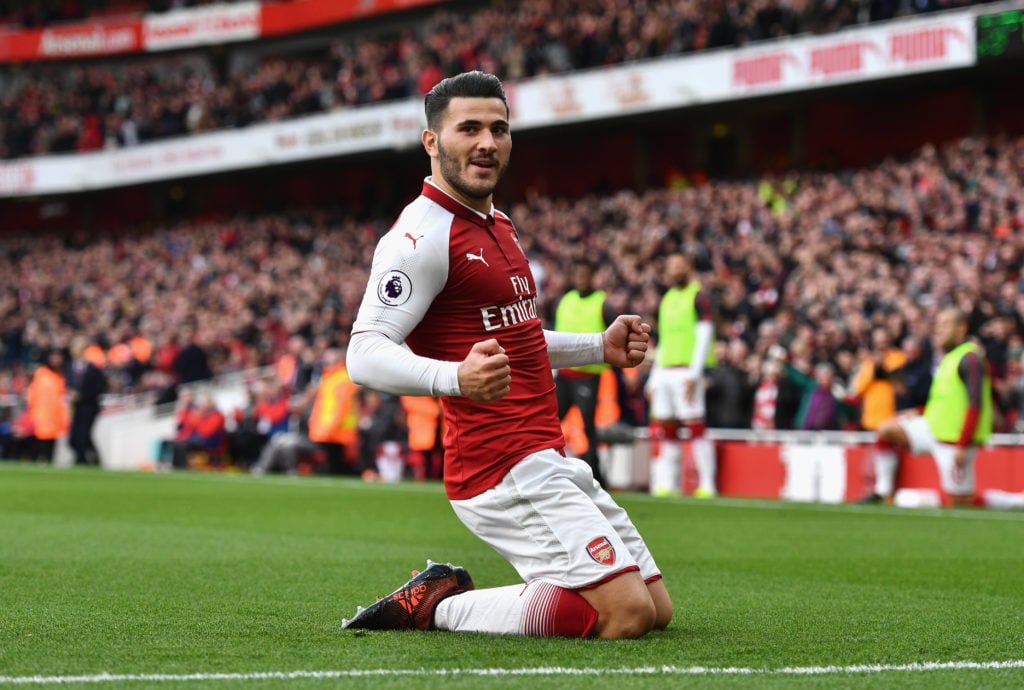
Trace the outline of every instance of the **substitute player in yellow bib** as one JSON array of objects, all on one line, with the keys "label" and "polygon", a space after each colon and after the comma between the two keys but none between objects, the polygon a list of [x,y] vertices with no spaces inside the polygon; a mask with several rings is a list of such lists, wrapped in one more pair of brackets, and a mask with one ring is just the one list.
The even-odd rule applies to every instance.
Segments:
[{"label": "substitute player in yellow bib", "polygon": [[704,369],[715,365],[712,304],[707,292],[693,276],[691,259],[681,252],[667,256],[665,270],[671,286],[661,299],[658,313],[655,364],[648,381],[650,430],[655,449],[651,464],[650,492],[658,497],[681,493],[682,443],[679,439],[679,428],[682,424],[688,429],[694,462],[698,472],[698,486],[693,495],[700,497],[716,496],[716,463],[713,443],[705,437],[705,398]]},{"label": "substitute player in yellow bib", "polygon": [[[945,354],[934,374],[923,415],[904,415],[884,422],[878,429],[879,453],[890,453],[894,461],[898,450],[907,450],[915,454],[929,453],[936,462],[943,490],[955,506],[973,504],[975,491],[974,462],[978,446],[988,440],[992,433],[992,404],[991,380],[984,354],[980,347],[968,339],[968,318],[961,309],[947,308],[938,314],[935,325],[935,340]],[[889,486],[887,493],[891,494],[893,487]]]},{"label": "substitute player in yellow bib", "polygon": [[[559,418],[564,419],[571,407],[576,406],[580,412],[588,445],[586,452],[580,456],[591,467],[595,478],[603,488],[607,486],[600,464],[597,449],[596,415],[601,374],[610,367],[604,362],[559,370],[555,379]],[[554,327],[556,331],[575,333],[602,333],[615,318],[608,308],[605,291],[594,287],[595,266],[585,261],[575,267],[573,275],[573,288],[562,297],[556,309]]]}]

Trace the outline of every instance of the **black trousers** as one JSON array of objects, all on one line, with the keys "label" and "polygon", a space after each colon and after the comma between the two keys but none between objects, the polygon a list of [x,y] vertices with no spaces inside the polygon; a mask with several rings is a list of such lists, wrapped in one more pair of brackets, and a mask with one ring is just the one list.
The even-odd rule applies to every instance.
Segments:
[{"label": "black trousers", "polygon": [[100,411],[99,405],[77,405],[73,413],[69,438],[69,444],[74,452],[76,464],[85,464],[98,465],[100,461],[98,452],[92,440],[92,430]]},{"label": "black trousers", "polygon": [[573,405],[579,409],[583,422],[585,435],[588,442],[588,448],[581,459],[585,460],[592,469],[594,477],[603,488],[607,486],[601,470],[597,450],[597,439],[595,418],[600,377],[595,375],[580,378],[560,376],[556,377],[556,392],[559,418],[563,419]]},{"label": "black trousers", "polygon": [[55,449],[56,439],[44,439],[34,438],[32,444],[32,461],[37,462],[52,463]]}]

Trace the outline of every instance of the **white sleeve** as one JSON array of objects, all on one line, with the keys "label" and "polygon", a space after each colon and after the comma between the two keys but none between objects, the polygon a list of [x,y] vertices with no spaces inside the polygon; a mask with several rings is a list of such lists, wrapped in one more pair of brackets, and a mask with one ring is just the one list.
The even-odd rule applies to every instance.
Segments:
[{"label": "white sleeve", "polygon": [[414,203],[404,211],[394,228],[379,241],[374,255],[369,280],[353,327],[345,364],[353,381],[370,388],[394,394],[439,396],[460,394],[457,372],[460,362],[446,362],[417,355],[404,346],[405,339],[417,326],[447,281],[449,265],[448,248],[450,220],[444,217],[446,212],[432,204],[418,206]]},{"label": "white sleeve", "polygon": [[346,366],[353,381],[376,390],[397,395],[461,396],[458,378],[459,362],[445,362],[416,355],[405,346],[392,341],[382,334],[370,330],[353,334],[350,341],[346,359]]},{"label": "white sleeve", "polygon": [[555,369],[600,363],[604,363],[604,356],[603,333],[573,333],[545,330],[544,334],[546,340],[551,367]]},{"label": "white sleeve", "polygon": [[697,323],[696,328],[696,334],[693,355],[689,366],[689,370],[694,377],[699,378],[703,375],[704,368],[713,335],[713,325],[711,321],[703,320]]}]

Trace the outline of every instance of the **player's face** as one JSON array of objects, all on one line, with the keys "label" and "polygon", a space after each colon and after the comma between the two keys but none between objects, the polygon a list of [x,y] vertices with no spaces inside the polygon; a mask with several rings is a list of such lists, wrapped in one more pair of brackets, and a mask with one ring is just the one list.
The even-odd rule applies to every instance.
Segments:
[{"label": "player's face", "polygon": [[490,212],[491,195],[507,168],[511,150],[511,136],[504,103],[499,98],[469,98],[457,97],[450,101],[439,132],[425,131],[424,144],[433,161],[435,181],[466,204],[483,212]]},{"label": "player's face", "polygon": [[949,352],[960,343],[964,335],[955,314],[951,311],[942,311],[937,315],[934,330],[935,340],[939,345],[943,351]]},{"label": "player's face", "polygon": [[573,277],[573,285],[576,290],[582,293],[591,290],[593,283],[593,271],[589,266],[581,265],[576,267]]},{"label": "player's face", "polygon": [[667,258],[666,265],[666,273],[672,285],[681,285],[688,281],[690,270],[689,258],[681,254],[672,254]]}]

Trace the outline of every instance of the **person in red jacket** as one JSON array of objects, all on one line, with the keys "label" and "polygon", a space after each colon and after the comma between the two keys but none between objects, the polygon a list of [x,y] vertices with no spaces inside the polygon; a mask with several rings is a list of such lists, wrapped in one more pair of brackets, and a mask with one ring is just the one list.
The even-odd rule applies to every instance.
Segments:
[{"label": "person in red jacket", "polygon": [[277,434],[288,430],[290,416],[292,411],[288,392],[273,379],[268,379],[256,390],[256,400],[253,406],[253,415],[256,421],[257,431],[264,436],[264,441],[268,440]]},{"label": "person in red jacket", "polygon": [[182,408],[179,414],[179,429],[173,446],[173,465],[177,468],[185,468],[189,466],[190,455],[203,451],[211,461],[217,461],[226,450],[228,437],[224,415],[216,407],[210,394],[204,393],[199,395],[195,406],[187,405]]}]

